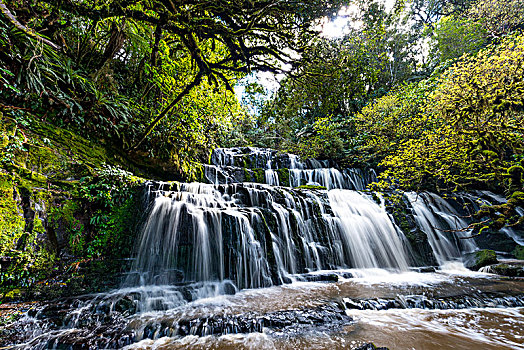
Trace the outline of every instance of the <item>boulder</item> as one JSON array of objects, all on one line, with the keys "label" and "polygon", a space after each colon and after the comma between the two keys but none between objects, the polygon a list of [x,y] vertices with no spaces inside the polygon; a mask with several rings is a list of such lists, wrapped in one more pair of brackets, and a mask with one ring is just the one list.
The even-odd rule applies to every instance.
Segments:
[{"label": "boulder", "polygon": [[471,270],[477,271],[481,268],[488,265],[497,264],[498,262],[495,251],[493,250],[484,249],[466,255],[464,261],[464,266]]}]

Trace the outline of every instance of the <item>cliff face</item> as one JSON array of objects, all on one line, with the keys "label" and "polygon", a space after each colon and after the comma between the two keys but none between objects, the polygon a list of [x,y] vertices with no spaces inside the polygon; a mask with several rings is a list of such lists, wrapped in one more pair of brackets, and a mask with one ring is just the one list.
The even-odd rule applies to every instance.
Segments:
[{"label": "cliff face", "polygon": [[65,293],[80,293],[105,289],[119,282],[115,280],[123,265],[119,259],[129,256],[136,225],[140,216],[135,213],[140,209],[140,185],[144,181],[122,170],[116,164],[125,164],[125,160],[116,153],[112,153],[103,147],[81,137],[70,131],[33,120],[22,128],[6,119],[2,119],[2,136],[0,168],[0,293],[3,298],[40,297],[44,289],[47,298]]}]

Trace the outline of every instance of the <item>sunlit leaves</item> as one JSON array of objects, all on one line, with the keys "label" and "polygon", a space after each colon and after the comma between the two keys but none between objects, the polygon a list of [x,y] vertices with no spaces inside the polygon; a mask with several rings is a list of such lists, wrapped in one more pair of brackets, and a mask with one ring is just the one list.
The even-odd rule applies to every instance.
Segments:
[{"label": "sunlit leaves", "polygon": [[524,151],[524,35],[516,35],[505,38],[499,45],[493,45],[481,51],[475,56],[467,55],[446,70],[438,79],[433,78],[415,85],[408,86],[382,98],[362,111],[362,130],[370,134],[366,146],[385,157],[381,164],[385,169],[383,176],[402,188],[445,188],[449,189],[488,188],[500,190],[504,183],[506,169],[520,160]]}]

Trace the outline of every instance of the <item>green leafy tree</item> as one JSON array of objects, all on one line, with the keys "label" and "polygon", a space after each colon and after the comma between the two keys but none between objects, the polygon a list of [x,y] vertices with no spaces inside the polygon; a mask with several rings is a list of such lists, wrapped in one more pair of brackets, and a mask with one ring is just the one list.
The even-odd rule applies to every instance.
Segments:
[{"label": "green leafy tree", "polygon": [[470,20],[457,17],[448,16],[441,19],[437,24],[434,31],[433,42],[434,49],[433,54],[438,55],[438,59],[442,62],[451,59],[456,59],[467,53],[471,54],[476,52],[488,43],[488,35],[481,23]]}]

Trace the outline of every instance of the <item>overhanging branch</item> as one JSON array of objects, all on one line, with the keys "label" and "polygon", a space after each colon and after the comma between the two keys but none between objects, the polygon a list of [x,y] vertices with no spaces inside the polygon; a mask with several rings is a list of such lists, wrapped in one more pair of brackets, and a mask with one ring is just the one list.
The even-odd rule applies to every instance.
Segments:
[{"label": "overhanging branch", "polygon": [[62,49],[60,46],[45,38],[41,36],[32,29],[27,27],[20,23],[17,19],[11,12],[4,3],[3,0],[0,0],[0,10],[5,17],[18,29],[27,35],[39,41],[40,41],[54,49],[54,50],[61,51]]}]

